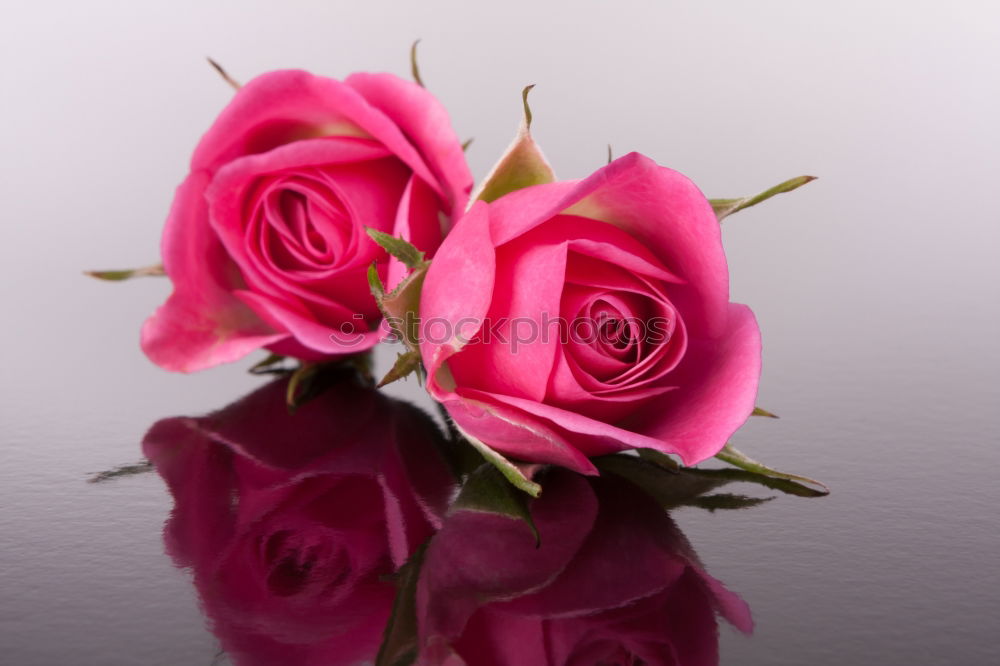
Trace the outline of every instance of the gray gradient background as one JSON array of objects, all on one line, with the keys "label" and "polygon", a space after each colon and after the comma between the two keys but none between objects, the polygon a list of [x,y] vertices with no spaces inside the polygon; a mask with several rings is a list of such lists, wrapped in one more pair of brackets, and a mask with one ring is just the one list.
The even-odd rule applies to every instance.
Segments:
[{"label": "gray gradient background", "polygon": [[[1000,142],[1000,5],[994,2],[428,2],[4,2],[0,3],[0,301],[3,311],[0,482],[0,662],[12,664],[210,664],[215,653],[186,580],[161,552],[160,527],[170,503],[158,478],[147,476],[99,486],[83,483],[88,473],[137,459],[139,438],[155,418],[219,408],[260,382],[244,373],[249,361],[186,378],[153,368],[137,348],[138,327],[170,289],[164,279],[113,285],[86,280],[79,270],[155,263],[160,226],[193,145],[231,93],[202,60],[209,53],[242,80],[269,69],[298,66],[338,77],[362,69],[407,73],[407,46],[419,36],[425,83],[451,110],[459,136],[477,139],[468,155],[475,175],[482,176],[517,127],[521,86],[534,82],[535,133],[561,177],[580,178],[603,164],[608,142],[618,154],[637,149],[691,176],[710,197],[747,195],[800,173],[819,175],[817,183],[732,218],[724,225],[735,299],[755,308],[766,348],[759,404],[782,414],[781,421],[755,421],[736,436],[738,446],[778,466],[815,474],[835,489],[827,499],[782,498],[754,510],[723,515],[690,510],[676,515],[712,572],[751,602],[759,627],[753,639],[722,629],[723,664],[985,664],[1000,659],[994,633],[1000,622],[998,374],[1000,216],[996,204]],[[420,397],[413,383],[392,387],[400,395]]]}]

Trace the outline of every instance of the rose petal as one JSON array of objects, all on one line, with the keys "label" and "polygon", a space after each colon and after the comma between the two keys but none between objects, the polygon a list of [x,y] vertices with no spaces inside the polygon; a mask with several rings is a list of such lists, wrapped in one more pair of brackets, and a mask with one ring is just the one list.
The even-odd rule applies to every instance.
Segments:
[{"label": "rose petal", "polygon": [[249,308],[230,293],[232,288],[241,284],[241,277],[208,222],[207,206],[201,194],[209,178],[204,172],[191,174],[178,189],[164,231],[161,251],[165,270],[174,284],[174,293],[143,325],[141,337],[142,349],[151,360],[167,370],[191,372],[238,359],[255,350],[286,338],[286,334],[267,325]]},{"label": "rose petal", "polygon": [[622,424],[660,442],[659,450],[680,454],[686,465],[693,465],[715,455],[725,444],[730,436],[746,421],[754,407],[761,368],[761,351],[760,332],[753,314],[745,305],[731,304],[728,308],[729,317],[724,335],[716,340],[691,340],[685,358],[669,377],[679,388],[660,397]]},{"label": "rose petal", "polygon": [[369,103],[395,122],[424,157],[430,170],[444,186],[452,213],[456,214],[464,209],[473,183],[472,176],[457,136],[453,131],[451,121],[446,109],[436,98],[419,85],[389,74],[357,73],[348,77],[344,82],[359,92]]}]

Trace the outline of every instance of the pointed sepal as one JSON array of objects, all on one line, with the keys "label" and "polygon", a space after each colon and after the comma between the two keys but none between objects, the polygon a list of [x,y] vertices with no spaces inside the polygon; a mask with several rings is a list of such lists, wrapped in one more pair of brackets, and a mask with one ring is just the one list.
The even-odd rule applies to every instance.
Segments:
[{"label": "pointed sepal", "polygon": [[734,213],[762,202],[778,194],[790,192],[816,179],[814,176],[801,176],[786,181],[754,196],[732,199],[709,199],[717,218],[721,222],[724,218]]},{"label": "pointed sepal", "polygon": [[94,278],[106,281],[122,281],[137,277],[157,277],[166,275],[162,263],[150,266],[134,269],[85,271],[84,274]]},{"label": "pointed sepal", "polygon": [[518,465],[490,447],[486,444],[463,430],[455,423],[456,428],[462,436],[466,440],[479,452],[486,461],[498,469],[503,476],[515,487],[533,497],[538,497],[541,493],[542,487],[530,478],[535,468]]},{"label": "pointed sepal", "polygon": [[830,493],[830,488],[821,482],[811,478],[799,475],[782,472],[756,461],[729,444],[727,444],[715,457],[722,461],[746,471],[756,474],[779,479],[809,484],[821,489],[821,494],[825,495]]},{"label": "pointed sepal", "polygon": [[409,351],[397,355],[397,359],[393,366],[376,386],[380,388],[388,384],[404,378],[415,372],[417,373],[418,381],[423,382],[422,372],[423,368],[419,352],[415,351]]},{"label": "pointed sepal", "polygon": [[513,142],[472,196],[470,201],[482,200],[488,203],[516,190],[535,185],[554,182],[555,178],[554,172],[530,134],[532,115],[528,101],[528,94],[534,86],[529,84],[522,92],[524,116],[518,132]]}]

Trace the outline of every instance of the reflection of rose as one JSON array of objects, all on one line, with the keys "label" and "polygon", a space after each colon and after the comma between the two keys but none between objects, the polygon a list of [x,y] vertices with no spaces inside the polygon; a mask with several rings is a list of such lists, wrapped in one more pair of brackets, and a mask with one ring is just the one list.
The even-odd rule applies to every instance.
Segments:
[{"label": "reflection of rose", "polygon": [[717,612],[746,633],[753,628],[746,603],[704,572],[688,543],[666,512],[626,482],[607,477],[589,481],[561,470],[545,478],[545,492],[532,506],[532,515],[541,537],[539,549],[526,523],[493,514],[461,510],[451,514],[427,550],[418,590],[418,610],[423,664],[468,664],[476,666],[590,666],[594,664],[700,666],[718,663]]},{"label": "reflection of rose", "polygon": [[679,455],[689,466],[716,454],[753,410],[760,368],[760,333],[750,309],[729,302],[729,277],[717,219],[709,202],[686,177],[635,153],[619,159],[582,181],[544,184],[515,191],[489,204],[477,202],[445,239],[427,273],[421,300],[422,335],[421,350],[429,374],[428,387],[463,430],[499,451],[525,461],[557,464],[583,472],[595,472],[588,458],[632,448],[650,448]]},{"label": "reflection of rose", "polygon": [[193,371],[236,359],[260,347],[311,361],[369,349],[378,340],[379,311],[369,289],[365,272],[375,259],[383,278],[395,284],[403,269],[365,234],[365,226],[403,237],[428,253],[436,249],[453,216],[463,210],[472,178],[444,107],[420,86],[387,74],[353,74],[343,82],[294,70],[265,73],[242,87],[202,139],[192,157],[190,174],[178,189],[163,234],[162,252],[165,270],[175,285],[173,294],[143,327],[142,346],[152,360],[168,370]]},{"label": "reflection of rose", "polygon": [[286,381],[276,381],[209,417],[165,419],[152,427],[144,440],[143,449],[167,483],[176,503],[166,529],[167,548],[180,566],[190,566],[205,609],[224,648],[242,665],[351,664],[374,659],[396,590],[388,578],[433,531],[446,502],[451,480],[434,447],[435,426],[417,410],[346,381],[289,415],[285,402]]}]

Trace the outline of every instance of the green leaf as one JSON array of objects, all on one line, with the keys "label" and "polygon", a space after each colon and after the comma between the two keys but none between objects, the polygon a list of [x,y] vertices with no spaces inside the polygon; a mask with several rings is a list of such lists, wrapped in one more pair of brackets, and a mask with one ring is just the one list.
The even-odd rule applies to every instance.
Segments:
[{"label": "green leaf", "polygon": [[378,389],[388,384],[406,377],[415,371],[418,372],[418,379],[421,379],[420,372],[422,368],[420,353],[416,351],[410,351],[396,355],[397,359],[393,366],[390,370],[377,385]]},{"label": "green leaf", "polygon": [[132,476],[152,471],[154,468],[152,464],[149,460],[143,460],[137,463],[121,465],[114,468],[93,474],[88,480],[89,483],[100,483],[123,477]]},{"label": "green leaf", "polygon": [[776,419],[780,418],[777,415],[769,411],[759,407],[754,407],[753,411],[751,415],[754,416],[760,416]]},{"label": "green leaf", "polygon": [[455,426],[465,439],[482,455],[485,460],[498,469],[501,473],[512,485],[533,497],[538,497],[541,493],[541,486],[528,478],[519,466],[512,462],[480,440],[470,435],[455,423]]},{"label": "green leaf", "polygon": [[418,636],[416,602],[416,590],[427,544],[425,543],[418,548],[410,558],[400,569],[397,576],[397,591],[390,617],[386,625],[382,642],[375,661],[375,666],[407,666],[414,663],[418,655]]},{"label": "green leaf", "polygon": [[425,87],[424,83],[422,80],[417,59],[417,47],[421,40],[417,39],[413,43],[410,50],[411,74],[414,81],[421,87]]},{"label": "green leaf", "polygon": [[122,281],[136,277],[161,276],[166,275],[162,264],[155,265],[134,269],[112,270],[84,271],[84,274],[97,279],[108,281]]},{"label": "green leaf", "polygon": [[529,526],[536,541],[536,546],[540,546],[540,536],[530,513],[528,496],[511,485],[500,470],[491,464],[484,464],[469,475],[463,485],[460,493],[450,508],[452,512],[464,510],[485,513],[491,513],[523,521]]},{"label": "green leaf", "polygon": [[472,196],[470,201],[482,200],[490,203],[506,194],[529,186],[553,182],[555,178],[554,172],[530,134],[530,127],[532,120],[532,114],[527,100],[528,94],[534,86],[529,84],[522,92],[524,116],[520,128],[513,142]]},{"label": "green leaf", "polygon": [[468,139],[461,144],[461,147],[463,152],[467,152],[468,148],[471,146],[474,141],[474,137]]},{"label": "green leaf", "polygon": [[715,457],[722,461],[744,470],[765,476],[810,484],[822,489],[822,494],[829,494],[830,490],[826,485],[809,477],[781,472],[750,458],[728,443]]},{"label": "green leaf", "polygon": [[816,179],[814,176],[801,176],[786,181],[763,192],[754,196],[734,199],[713,199],[709,200],[720,222],[727,216],[766,200],[778,194],[789,192]]},{"label": "green leaf", "polygon": [[404,239],[395,237],[390,234],[368,227],[365,228],[370,237],[390,254],[398,259],[411,270],[425,265],[424,253],[420,251],[410,243]]}]

